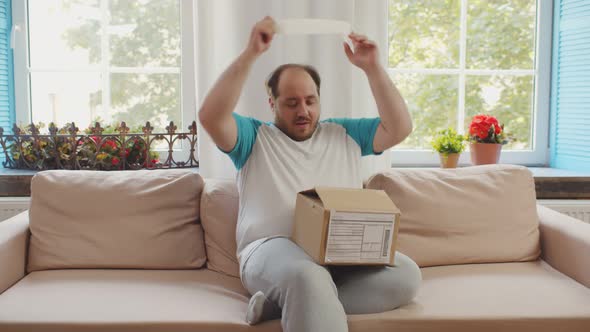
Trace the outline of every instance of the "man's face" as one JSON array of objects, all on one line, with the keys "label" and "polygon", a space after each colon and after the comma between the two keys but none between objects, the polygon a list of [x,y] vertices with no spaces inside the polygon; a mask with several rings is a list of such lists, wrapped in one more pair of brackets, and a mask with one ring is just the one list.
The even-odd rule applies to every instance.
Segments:
[{"label": "man's face", "polygon": [[317,126],[320,113],[320,108],[319,97],[315,83],[310,75],[304,70],[300,68],[287,68],[281,74],[278,86],[278,97],[269,99],[270,106],[275,114],[275,125],[283,132],[292,139],[296,141],[304,141],[311,137]]}]

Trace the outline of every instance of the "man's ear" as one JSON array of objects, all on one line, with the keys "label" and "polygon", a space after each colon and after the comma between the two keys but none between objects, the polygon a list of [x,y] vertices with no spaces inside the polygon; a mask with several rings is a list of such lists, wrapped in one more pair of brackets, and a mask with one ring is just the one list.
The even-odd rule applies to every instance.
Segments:
[{"label": "man's ear", "polygon": [[275,107],[274,109],[275,105],[275,102],[274,102],[272,97],[269,97],[268,100],[268,102],[272,112],[274,113]]}]

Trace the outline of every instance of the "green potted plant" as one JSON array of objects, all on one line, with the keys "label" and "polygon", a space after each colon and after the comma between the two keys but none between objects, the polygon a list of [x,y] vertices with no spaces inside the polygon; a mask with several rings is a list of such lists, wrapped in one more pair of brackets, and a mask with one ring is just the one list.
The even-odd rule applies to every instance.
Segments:
[{"label": "green potted plant", "polygon": [[438,131],[431,142],[433,149],[439,153],[441,165],[442,168],[456,168],[460,154],[464,151],[465,147],[466,136],[458,134],[453,128],[449,128]]}]

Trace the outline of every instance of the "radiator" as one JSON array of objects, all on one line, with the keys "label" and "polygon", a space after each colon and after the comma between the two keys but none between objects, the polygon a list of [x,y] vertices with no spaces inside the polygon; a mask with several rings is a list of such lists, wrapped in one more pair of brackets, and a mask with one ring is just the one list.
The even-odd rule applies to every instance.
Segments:
[{"label": "radiator", "polygon": [[542,205],[554,210],[585,222],[590,223],[590,200],[538,200],[537,202]]},{"label": "radiator", "polygon": [[2,221],[20,213],[21,212],[26,210],[29,208],[29,204],[30,198],[28,197],[5,197],[0,199],[0,221]]}]

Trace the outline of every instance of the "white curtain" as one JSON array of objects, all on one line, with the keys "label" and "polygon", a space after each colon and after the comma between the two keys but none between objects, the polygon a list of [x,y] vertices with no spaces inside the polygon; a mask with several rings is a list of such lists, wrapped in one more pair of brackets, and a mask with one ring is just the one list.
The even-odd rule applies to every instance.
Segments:
[{"label": "white curtain", "polygon": [[[355,32],[367,35],[379,45],[382,65],[387,66],[387,0],[223,0],[195,0],[194,12],[195,18],[195,61],[197,96],[199,106],[218,77],[246,46],[252,26],[266,15],[272,16],[275,20],[291,18],[314,18],[343,20],[351,23]],[[292,62],[310,64],[317,68],[322,78],[321,93],[321,119],[332,117],[373,117],[379,115],[365,75],[361,70],[351,64],[344,54],[341,37],[328,35],[276,35],[270,49],[259,58],[252,68],[236,109],[240,114],[254,117],[263,121],[273,121],[273,116],[268,105],[264,82],[269,73],[279,65]],[[235,178],[235,169],[228,157],[219,151],[204,130],[199,129],[199,148],[200,172],[204,177]],[[379,170],[389,168],[391,161],[389,152],[379,156],[363,157],[363,176],[366,178]]]}]

